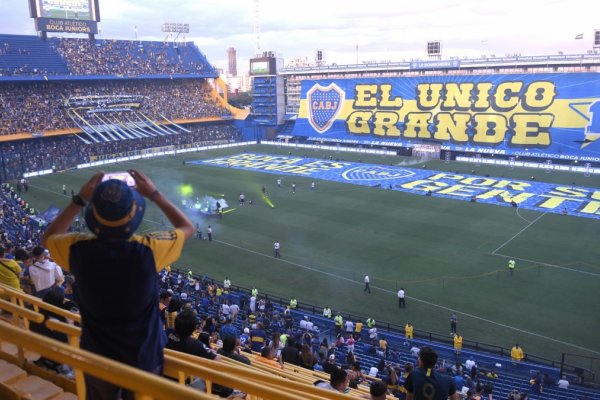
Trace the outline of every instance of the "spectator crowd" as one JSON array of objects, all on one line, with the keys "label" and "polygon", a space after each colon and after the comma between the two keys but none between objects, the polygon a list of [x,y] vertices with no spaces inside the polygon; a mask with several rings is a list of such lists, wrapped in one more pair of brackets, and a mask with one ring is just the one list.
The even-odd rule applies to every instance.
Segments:
[{"label": "spectator crowd", "polygon": [[217,143],[230,142],[240,140],[239,131],[231,125],[220,123],[214,124],[196,124],[188,127],[191,132],[184,132],[177,134],[149,137],[137,139],[95,143],[86,143],[73,135],[60,136],[8,142],[0,142],[0,180],[20,179],[24,173],[50,169],[61,170],[72,168],[79,164],[97,160],[101,157],[113,158],[123,154],[130,154],[150,148],[169,146],[183,146],[195,144]]},{"label": "spectator crowd", "polygon": [[[10,62],[0,65],[0,76],[39,75],[47,76],[52,75],[86,76],[93,75],[108,75],[122,77],[135,77],[143,75],[214,75],[215,71],[197,47],[191,42],[182,43],[120,40],[93,40],[73,38],[52,38],[44,42],[34,37],[18,37],[14,38],[9,35],[4,35],[0,44],[0,56],[11,56]],[[35,57],[42,50],[46,58]],[[57,62],[63,66],[59,68],[52,67]]]},{"label": "spectator crowd", "polygon": [[202,73],[211,66],[206,64],[193,44],[187,43],[177,46],[167,42],[151,42],[116,40],[105,40],[91,41],[86,39],[68,38],[63,38],[54,43],[57,51],[65,60],[71,73],[75,75],[108,75],[131,76],[158,74],[192,74]]},{"label": "spectator crowd", "polygon": [[172,80],[101,81],[84,83],[62,82],[27,83],[8,83],[0,82],[0,134],[33,133],[43,133],[43,131],[70,128],[78,128],[67,114],[73,109],[83,114],[89,109],[69,105],[68,99],[74,96],[104,96],[108,98],[123,95],[140,96],[143,100],[132,109],[138,110],[154,120],[162,120],[161,115],[171,119],[185,119],[215,117],[230,117],[230,112],[211,97],[211,88],[204,80],[192,79]]}]

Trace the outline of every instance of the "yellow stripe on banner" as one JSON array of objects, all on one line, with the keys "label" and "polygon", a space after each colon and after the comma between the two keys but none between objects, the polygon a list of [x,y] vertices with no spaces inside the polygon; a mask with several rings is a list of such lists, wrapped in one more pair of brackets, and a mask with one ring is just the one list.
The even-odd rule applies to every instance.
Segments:
[{"label": "yellow stripe on banner", "polygon": [[[487,110],[478,112],[468,111],[449,111],[451,114],[456,113],[466,113],[471,115],[491,113],[504,115],[507,119],[516,114],[528,114],[532,115],[541,114],[552,114],[554,117],[553,127],[558,128],[583,128],[588,125],[590,116],[588,109],[591,104],[599,99],[595,98],[582,98],[580,99],[555,99],[553,103],[546,109],[540,112],[533,112],[523,109],[520,104],[512,110],[507,112],[499,112],[491,108]],[[449,112],[440,109],[439,107],[432,110],[423,111],[418,108],[416,100],[410,100],[404,99],[402,107],[398,110],[383,109],[379,111],[396,112],[399,116],[399,120],[403,120],[408,113],[423,112],[428,112],[434,115],[440,112]],[[344,102],[343,108],[336,120],[346,120],[351,113],[355,111],[368,111],[375,112],[379,110],[373,109],[366,110],[353,108],[354,99],[349,99]],[[308,119],[308,103],[307,99],[301,99],[298,118],[303,118]],[[582,114],[576,112],[574,108]]]}]

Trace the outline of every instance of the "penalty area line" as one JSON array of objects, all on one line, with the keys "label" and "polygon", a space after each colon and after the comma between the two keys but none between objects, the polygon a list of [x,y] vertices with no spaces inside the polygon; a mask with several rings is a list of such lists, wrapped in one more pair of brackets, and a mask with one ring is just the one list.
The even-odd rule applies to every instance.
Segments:
[{"label": "penalty area line", "polygon": [[[468,317],[505,328],[554,342],[597,354],[600,354],[600,351],[590,349],[543,335],[518,328],[475,315],[464,312],[448,307],[410,296],[406,296],[407,298],[433,307],[452,312]],[[301,268],[319,273],[341,280],[362,286],[362,283],[343,276],[338,275],[298,263],[279,258],[263,253],[259,252],[230,243],[218,240],[212,240],[215,242],[257,255],[282,262]],[[387,293],[395,295],[397,293],[390,290],[376,286],[371,285],[372,288]]]}]

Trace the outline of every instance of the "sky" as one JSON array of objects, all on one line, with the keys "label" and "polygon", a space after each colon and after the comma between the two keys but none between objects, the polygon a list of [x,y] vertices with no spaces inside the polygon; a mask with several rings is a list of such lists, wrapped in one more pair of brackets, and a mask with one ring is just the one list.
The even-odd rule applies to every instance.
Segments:
[{"label": "sky", "polygon": [[[294,59],[308,58],[309,62],[314,62],[316,50],[323,50],[327,63],[350,64],[367,61],[406,61],[416,59],[426,60],[426,42],[441,41],[443,58],[460,57],[501,56],[518,53],[523,55],[580,54],[592,49],[594,30],[600,28],[600,0],[505,0],[501,1],[477,0],[422,0],[418,1],[394,0],[304,0],[298,1],[275,0],[99,0],[101,18],[99,39],[135,39],[136,27],[138,40],[163,40],[166,35],[160,29],[163,22],[189,23],[190,32],[186,39],[193,40],[214,66],[227,69],[226,49],[233,46],[237,52],[238,73],[248,71],[248,60],[257,52],[257,36],[254,31],[255,21],[260,21],[260,51],[273,51],[287,63]],[[0,0],[0,33],[35,34],[34,25],[25,0]],[[584,34],[583,40],[574,40],[578,34]],[[65,35],[55,33],[50,36]]]}]

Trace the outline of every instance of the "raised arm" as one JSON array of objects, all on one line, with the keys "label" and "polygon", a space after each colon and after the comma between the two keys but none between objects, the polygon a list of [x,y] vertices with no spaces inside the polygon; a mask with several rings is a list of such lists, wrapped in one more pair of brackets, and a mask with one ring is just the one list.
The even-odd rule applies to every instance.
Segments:
[{"label": "raised arm", "polygon": [[[78,205],[71,201],[59,215],[55,219],[46,230],[42,237],[42,245],[46,248],[48,237],[55,234],[67,233],[72,222],[79,213],[82,207],[81,205]],[[83,185],[79,192],[79,196],[83,198],[84,201],[88,202],[91,198],[97,185],[101,182],[104,172],[99,172],[90,178],[88,182]]]}]

